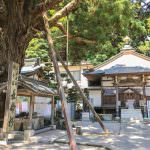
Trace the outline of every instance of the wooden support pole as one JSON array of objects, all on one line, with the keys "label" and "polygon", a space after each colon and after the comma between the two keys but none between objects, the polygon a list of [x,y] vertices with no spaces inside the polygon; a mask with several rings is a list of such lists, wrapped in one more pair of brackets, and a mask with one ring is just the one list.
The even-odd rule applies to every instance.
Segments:
[{"label": "wooden support pole", "polygon": [[118,104],[119,100],[119,95],[118,82],[118,78],[119,77],[115,76],[115,81],[116,95],[116,117],[119,117],[119,108]]},{"label": "wooden support pole", "polygon": [[30,98],[30,102],[29,115],[29,124],[28,129],[31,130],[32,130],[32,117],[34,105],[34,101],[35,97],[33,94]]},{"label": "wooden support pole", "polygon": [[94,109],[87,98],[86,97],[81,89],[77,83],[73,76],[70,72],[68,68],[63,61],[60,55],[56,52],[58,58],[62,64],[67,73],[73,82],[75,86],[79,92],[79,93],[81,96],[83,100],[87,105],[91,111],[92,111],[93,115],[102,128],[105,133],[108,133],[108,129],[106,128],[98,115],[95,111]]},{"label": "wooden support pole", "polygon": [[119,90],[117,85],[116,88],[116,115],[118,118],[119,114],[119,105],[118,107],[119,99]]},{"label": "wooden support pole", "polygon": [[142,87],[143,92],[143,96],[144,106],[144,118],[147,118],[147,102],[146,98],[145,85],[145,76],[143,74],[142,78],[143,88]]},{"label": "wooden support pole", "polygon": [[62,85],[61,77],[59,68],[57,60],[56,53],[54,49],[54,46],[53,41],[51,35],[51,33],[49,29],[50,29],[48,21],[46,14],[44,14],[43,17],[44,19],[45,29],[47,33],[47,38],[49,45],[50,48],[49,53],[49,57],[51,57],[53,62],[54,67],[56,75],[56,77],[58,85],[58,93],[60,97],[62,105],[62,110],[63,112],[66,125],[68,137],[69,138],[70,148],[72,150],[76,150],[78,149],[76,143],[73,133],[71,122],[69,118],[69,115],[67,107],[67,101],[65,97],[64,90],[63,86]]},{"label": "wooden support pole", "polygon": [[54,96],[52,96],[51,105],[51,125],[54,125],[54,119],[55,109],[55,105]]}]

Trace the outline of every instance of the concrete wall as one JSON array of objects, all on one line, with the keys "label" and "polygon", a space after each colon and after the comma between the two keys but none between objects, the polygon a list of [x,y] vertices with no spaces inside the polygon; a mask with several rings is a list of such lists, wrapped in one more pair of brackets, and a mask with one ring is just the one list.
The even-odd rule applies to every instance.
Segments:
[{"label": "concrete wall", "polygon": [[89,95],[90,99],[92,102],[94,107],[101,107],[101,90],[89,90]]}]

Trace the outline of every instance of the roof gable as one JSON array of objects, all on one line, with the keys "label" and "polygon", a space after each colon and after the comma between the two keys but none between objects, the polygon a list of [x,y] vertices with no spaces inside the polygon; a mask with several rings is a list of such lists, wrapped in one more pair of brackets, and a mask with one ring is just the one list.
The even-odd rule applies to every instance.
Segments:
[{"label": "roof gable", "polygon": [[95,67],[94,70],[104,70],[117,67],[118,66],[128,67],[133,68],[137,67],[140,68],[138,67],[145,68],[150,68],[150,58],[138,53],[134,51],[127,51],[129,52],[125,51],[125,52],[123,51],[121,52],[108,60],[101,64]]}]

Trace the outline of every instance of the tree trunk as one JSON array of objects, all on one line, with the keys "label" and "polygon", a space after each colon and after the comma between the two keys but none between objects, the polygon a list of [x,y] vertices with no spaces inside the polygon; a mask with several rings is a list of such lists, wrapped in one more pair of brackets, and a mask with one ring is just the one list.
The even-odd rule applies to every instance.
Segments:
[{"label": "tree trunk", "polygon": [[[2,43],[7,45],[6,48],[5,50],[5,48],[1,49],[0,61],[1,71],[2,71],[0,77],[0,83],[7,82],[8,74],[8,65],[10,61],[12,61],[16,62],[20,64],[20,68],[23,65],[24,55],[26,44],[26,42],[22,42],[21,38],[19,39],[17,34],[14,38],[12,38],[8,35],[10,34],[8,34],[5,39],[5,43]],[[6,92],[4,91],[3,90],[0,94],[0,103],[2,108],[5,108],[5,106]],[[4,117],[4,109],[0,109],[0,113],[1,113],[0,119],[3,119]],[[15,42],[16,41],[18,42]],[[21,44],[18,44],[19,43]]]},{"label": "tree trunk", "polygon": [[[19,64],[21,69],[24,62],[25,52],[26,47],[32,36],[31,37],[31,32],[29,32],[30,19],[25,12],[22,12],[22,3],[18,1],[13,0],[11,1],[7,1],[5,2],[6,12],[7,12],[5,18],[5,26],[1,28],[0,26],[0,83],[7,82],[8,74],[8,65],[10,61],[11,61],[15,62]],[[6,92],[1,92],[0,95],[0,102],[3,106],[4,109],[5,103]],[[1,115],[2,114],[0,119],[3,118],[4,112],[4,110],[0,110]],[[28,9],[26,8],[24,8],[27,12],[28,14]]]}]

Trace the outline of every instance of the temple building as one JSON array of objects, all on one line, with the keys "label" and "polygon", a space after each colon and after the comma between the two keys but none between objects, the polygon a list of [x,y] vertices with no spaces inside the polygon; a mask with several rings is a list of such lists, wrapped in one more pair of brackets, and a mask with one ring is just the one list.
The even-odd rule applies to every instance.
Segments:
[{"label": "temple building", "polygon": [[104,114],[111,114],[115,117],[118,116],[123,118],[129,117],[129,115],[134,118],[145,118],[150,117],[150,58],[141,54],[136,52],[134,48],[130,46],[128,37],[124,46],[119,53],[108,60],[93,68],[92,71],[85,72],[84,75],[88,80],[88,87],[90,94],[90,99],[97,113]]}]

